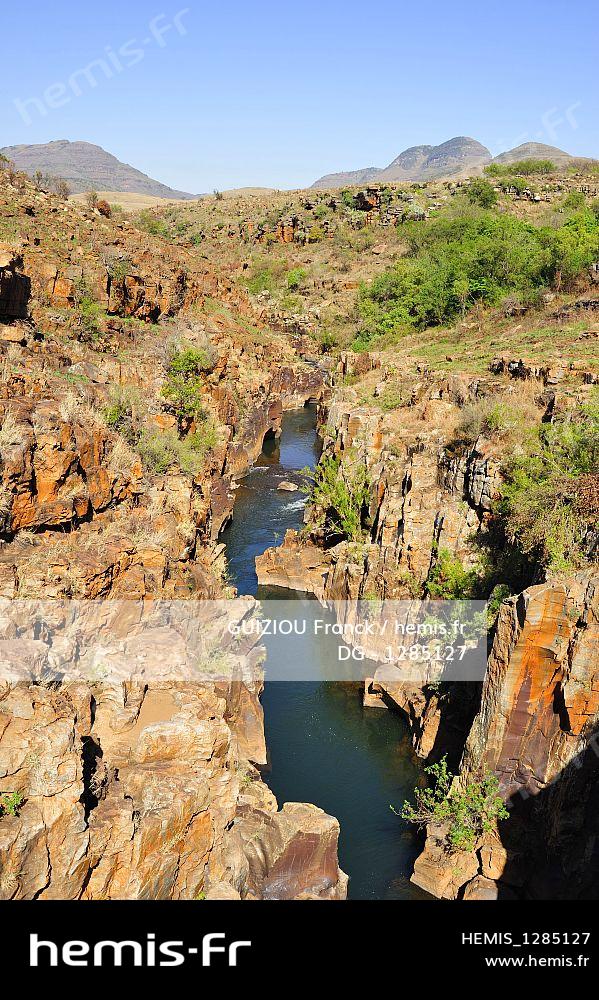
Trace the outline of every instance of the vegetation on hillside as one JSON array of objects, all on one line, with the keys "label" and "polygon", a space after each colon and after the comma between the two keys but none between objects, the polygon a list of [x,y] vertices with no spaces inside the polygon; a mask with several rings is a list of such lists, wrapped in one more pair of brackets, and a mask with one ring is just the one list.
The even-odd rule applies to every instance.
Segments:
[{"label": "vegetation on hillside", "polygon": [[205,394],[205,386],[202,376],[213,370],[214,360],[209,349],[184,345],[181,349],[175,350],[170,360],[162,392],[163,397],[167,400],[181,428],[183,421],[187,418],[199,421],[204,420],[206,416],[202,403],[202,398]]},{"label": "vegetation on hillside", "polygon": [[544,565],[557,569],[566,569],[584,564],[588,559],[597,559],[598,543],[596,526],[599,513],[599,392],[595,391],[590,401],[578,410],[569,412],[549,423],[540,424],[531,429],[518,450],[506,453],[503,463],[505,481],[498,509],[505,521],[507,532],[513,536],[524,551]]},{"label": "vegetation on hillside", "polygon": [[554,163],[548,159],[536,159],[532,158],[508,163],[491,163],[484,168],[484,172],[488,175],[493,177],[510,176],[525,176],[546,175],[554,172],[556,168]]},{"label": "vegetation on hillside", "polygon": [[17,816],[21,807],[25,801],[23,795],[18,792],[0,792],[0,818],[4,816]]},{"label": "vegetation on hillside", "polygon": [[489,306],[499,304],[506,295],[513,294],[524,300],[552,288],[567,289],[583,271],[599,258],[599,218],[593,209],[584,207],[565,215],[561,228],[538,227],[509,215],[462,201],[425,223],[406,225],[408,253],[369,285],[363,285],[359,296],[360,330],[355,347],[365,347],[380,337],[391,342],[410,330],[450,323],[479,303]]}]

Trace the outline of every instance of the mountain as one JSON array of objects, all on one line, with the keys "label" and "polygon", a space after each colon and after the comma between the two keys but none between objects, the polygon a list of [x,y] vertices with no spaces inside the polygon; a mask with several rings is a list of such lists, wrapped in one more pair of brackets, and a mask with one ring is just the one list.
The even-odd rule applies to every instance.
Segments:
[{"label": "mountain", "polygon": [[314,183],[313,187],[321,189],[368,183],[373,181],[394,183],[424,181],[463,173],[483,166],[491,161],[491,154],[487,148],[472,138],[460,136],[451,139],[437,146],[425,145],[414,146],[405,150],[385,168],[366,168],[361,170],[326,175]]},{"label": "mountain", "polygon": [[541,159],[550,160],[557,166],[561,166],[566,165],[575,158],[566,152],[554,146],[536,142],[528,142],[520,145],[495,157],[493,162],[501,164],[509,164],[530,159]]},{"label": "mountain", "polygon": [[16,167],[31,176],[37,172],[63,178],[68,182],[73,193],[81,193],[92,190],[118,192],[128,192],[169,199],[190,199],[196,197],[188,193],[177,191],[149,177],[131,166],[120,161],[101,147],[87,142],[60,140],[45,144],[12,146],[0,149],[0,153],[15,163]]}]

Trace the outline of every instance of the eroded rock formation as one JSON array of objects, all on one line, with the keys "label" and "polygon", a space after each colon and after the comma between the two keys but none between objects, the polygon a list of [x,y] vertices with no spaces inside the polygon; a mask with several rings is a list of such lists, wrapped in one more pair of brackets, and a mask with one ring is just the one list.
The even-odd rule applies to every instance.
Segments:
[{"label": "eroded rock formation", "polygon": [[473,852],[447,852],[442,831],[430,828],[424,852],[415,864],[414,881],[435,896],[477,898],[470,890],[471,880],[483,876],[498,899],[516,893],[539,898],[595,896],[599,882],[599,856],[597,852],[597,781],[599,774],[597,731],[599,720],[597,582],[589,572],[533,587],[502,605],[478,712],[467,739],[457,786],[486,770],[498,775],[502,795],[510,805],[511,816],[496,831],[483,838]]},{"label": "eroded rock formation", "polygon": [[[23,798],[17,814],[0,817],[0,899],[49,899],[344,898],[347,880],[337,866],[338,822],[309,804],[286,804],[281,812],[255,767],[267,763],[260,699],[260,651],[250,647],[237,657],[240,672],[213,682],[175,679],[186,672],[185,627],[189,643],[200,630],[205,645],[214,613],[201,626],[192,613],[174,615],[180,629],[152,623],[152,614],[129,602],[83,605],[74,618],[73,605],[45,603],[37,607],[47,631],[32,628],[14,603],[6,607],[0,651],[3,667],[0,689],[0,783]],[[109,680],[76,680],[76,664],[93,655],[101,620],[103,661],[92,672],[109,674]],[[61,652],[69,672],[62,682],[43,680]],[[132,662],[144,662],[143,675],[133,671]],[[119,668],[130,672],[118,681]],[[44,638],[27,639],[28,631]]]}]

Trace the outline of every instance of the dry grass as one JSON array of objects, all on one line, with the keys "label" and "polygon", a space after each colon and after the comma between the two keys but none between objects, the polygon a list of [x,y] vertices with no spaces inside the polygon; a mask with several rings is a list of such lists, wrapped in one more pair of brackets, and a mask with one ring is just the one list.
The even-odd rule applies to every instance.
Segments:
[{"label": "dry grass", "polygon": [[105,540],[121,538],[130,540],[136,549],[156,548],[161,550],[168,542],[168,536],[165,531],[157,530],[153,527],[153,523],[146,512],[132,513],[124,518],[113,521],[105,531],[104,536]]},{"label": "dry grass", "polygon": [[[190,204],[188,200],[167,199],[133,192],[101,191],[97,192],[99,199],[107,201],[110,205],[118,205],[126,211],[132,213],[146,209],[161,206]],[[86,193],[71,195],[69,200],[77,204],[86,205],[88,196]]]},{"label": "dry grass", "polygon": [[456,424],[454,444],[471,445],[481,436],[497,441],[501,441],[503,448],[516,448],[540,421],[545,408],[538,402],[544,390],[542,382],[535,380],[526,380],[492,394],[464,407]]},{"label": "dry grass", "polygon": [[68,423],[77,423],[83,425],[87,424],[95,427],[104,428],[107,426],[103,415],[85,398],[70,390],[61,400],[58,407],[58,411],[62,419]]},{"label": "dry grass", "polygon": [[130,476],[135,465],[139,463],[139,457],[130,447],[121,436],[115,442],[108,460],[108,469],[113,475],[124,477]]}]

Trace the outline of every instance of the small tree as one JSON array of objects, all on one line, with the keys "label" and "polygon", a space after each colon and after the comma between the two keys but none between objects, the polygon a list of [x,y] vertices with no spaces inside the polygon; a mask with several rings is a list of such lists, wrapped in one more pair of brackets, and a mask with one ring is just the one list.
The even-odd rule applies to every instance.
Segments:
[{"label": "small tree", "polygon": [[306,489],[312,503],[324,511],[325,527],[330,533],[341,534],[349,541],[361,541],[363,513],[369,499],[369,482],[366,468],[363,463],[359,463],[353,468],[342,468],[340,458],[325,456],[315,470],[304,470],[306,475],[313,479],[312,487]]},{"label": "small tree", "polygon": [[446,827],[446,840],[449,851],[472,850],[483,833],[491,831],[498,819],[508,819],[509,813],[499,792],[499,783],[496,777],[488,771],[473,777],[461,788],[452,789],[453,774],[448,770],[447,759],[445,755],[440,761],[425,768],[425,772],[434,779],[434,783],[425,789],[415,788],[415,804],[405,801],[400,813],[403,819],[421,828],[431,823]]},{"label": "small tree", "polygon": [[202,407],[202,398],[204,391],[202,376],[211,371],[214,366],[214,360],[211,353],[207,348],[186,347],[181,350],[175,351],[171,358],[162,392],[163,397],[169,402],[177,418],[180,432],[187,417],[197,420],[204,420],[206,415]]},{"label": "small tree", "polygon": [[66,201],[71,196],[71,190],[70,186],[66,180],[62,178],[55,178],[53,184],[54,190],[58,197]]},{"label": "small tree", "polygon": [[89,210],[93,211],[97,208],[99,197],[96,191],[89,191],[86,196],[86,203]]},{"label": "small tree", "polygon": [[492,208],[497,202],[497,194],[492,184],[483,178],[475,178],[470,184],[466,191],[469,201],[473,204],[478,205],[486,209]]}]

